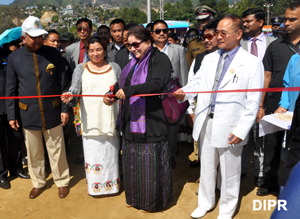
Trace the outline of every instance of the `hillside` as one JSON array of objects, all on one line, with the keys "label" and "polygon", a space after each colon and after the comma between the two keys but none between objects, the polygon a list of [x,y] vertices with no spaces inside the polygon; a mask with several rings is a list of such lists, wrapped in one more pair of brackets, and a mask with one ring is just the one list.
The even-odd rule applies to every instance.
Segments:
[{"label": "hillside", "polygon": [[[145,5],[146,5],[147,1],[145,0],[144,1],[138,0],[16,0],[11,4],[15,4],[22,7],[34,6],[43,5],[50,5],[61,6],[65,7],[65,6],[70,4],[83,6],[87,4],[98,6],[103,5],[103,4],[110,5],[114,7],[130,7],[128,8],[137,7],[141,7]],[[159,8],[160,0],[152,0],[151,3],[153,7],[155,7]],[[169,3],[174,3],[178,1],[182,2],[182,0],[164,0],[164,4]],[[197,5],[199,4],[199,0],[192,0],[193,5]]]},{"label": "hillside", "polygon": [[43,15],[40,20],[41,20],[42,25],[46,25],[49,23],[47,22],[52,22],[52,18],[54,15],[58,15],[58,14],[52,11],[46,11]]}]

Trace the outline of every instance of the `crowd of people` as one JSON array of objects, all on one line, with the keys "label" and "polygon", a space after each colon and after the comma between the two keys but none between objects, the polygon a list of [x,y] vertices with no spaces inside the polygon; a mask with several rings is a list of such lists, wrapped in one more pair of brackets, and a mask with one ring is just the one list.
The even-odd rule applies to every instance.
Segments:
[{"label": "crowd of people", "polygon": [[[247,174],[250,147],[254,147],[253,162],[253,174],[258,196],[266,196],[279,190],[284,191],[290,172],[300,159],[298,151],[298,125],[299,91],[269,92],[251,92],[246,89],[295,87],[299,86],[300,2],[293,2],[286,10],[284,17],[271,18],[273,32],[271,36],[264,35],[265,12],[257,8],[247,9],[241,17],[231,14],[215,20],[216,11],[207,6],[200,6],[195,11],[198,29],[189,29],[181,46],[177,35],[171,31],[164,20],[156,20],[145,27],[134,24],[127,24],[120,18],[113,20],[109,26],[101,25],[93,35],[92,22],[86,18],[79,19],[76,24],[79,40],[75,42],[73,33],[60,34],[54,30],[45,31],[37,17],[29,16],[22,24],[22,47],[14,41],[6,49],[0,48],[0,96],[19,97],[19,99],[0,99],[0,188],[10,189],[9,175],[31,180],[33,187],[29,195],[32,200],[42,194],[51,171],[60,198],[65,198],[69,192],[70,173],[66,155],[70,149],[68,139],[71,131],[76,131],[78,148],[75,164],[84,164],[87,182],[87,191],[90,196],[106,195],[113,196],[119,193],[120,183],[123,183],[126,197],[125,205],[147,212],[162,210],[173,201],[172,168],[176,168],[176,156],[181,127],[190,127],[194,141],[195,160],[191,162],[190,167],[200,167],[198,198],[198,206],[192,214],[191,218],[201,218],[216,205],[215,187],[220,190],[219,219],[232,218],[238,205],[241,179]],[[172,75],[178,76],[182,87],[172,94],[180,102],[188,100],[189,106],[185,116],[176,123],[170,125],[165,117],[162,101],[158,95],[146,96],[145,94],[162,94]],[[259,137],[259,122],[265,115],[295,111],[291,131],[281,131]],[[29,175],[23,171],[22,159],[27,156]],[[285,162],[279,178],[278,173],[281,159]],[[244,90],[241,92],[221,92],[224,90]],[[119,170],[120,159],[122,163],[122,179]],[[284,22],[284,32],[278,29]],[[21,150],[25,142],[27,152]],[[200,90],[209,92],[196,95]],[[103,95],[97,97],[89,95]]]}]

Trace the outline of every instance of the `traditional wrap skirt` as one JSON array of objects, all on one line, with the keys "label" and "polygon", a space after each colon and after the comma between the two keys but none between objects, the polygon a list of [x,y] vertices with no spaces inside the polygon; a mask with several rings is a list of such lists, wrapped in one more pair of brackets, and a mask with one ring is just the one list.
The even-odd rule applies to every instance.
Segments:
[{"label": "traditional wrap skirt", "polygon": [[159,210],[165,208],[173,199],[172,178],[170,162],[170,153],[167,141],[158,142],[144,143],[133,141],[129,141],[123,138],[122,153],[123,168],[124,186],[126,199],[126,203],[136,208],[148,211]]}]

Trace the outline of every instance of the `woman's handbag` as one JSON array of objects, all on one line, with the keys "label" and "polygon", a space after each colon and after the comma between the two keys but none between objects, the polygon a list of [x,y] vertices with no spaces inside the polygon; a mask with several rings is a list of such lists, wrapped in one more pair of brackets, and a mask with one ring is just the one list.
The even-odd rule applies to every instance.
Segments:
[{"label": "woman's handbag", "polygon": [[177,122],[182,118],[186,111],[189,106],[189,104],[188,100],[185,101],[181,103],[178,103],[177,99],[173,96],[173,93],[177,90],[182,87],[179,81],[179,78],[173,74],[171,74],[171,77],[169,81],[167,86],[163,92],[164,93],[168,93],[170,94],[163,95],[161,96],[163,108],[164,113],[167,121],[171,124],[173,124]]}]

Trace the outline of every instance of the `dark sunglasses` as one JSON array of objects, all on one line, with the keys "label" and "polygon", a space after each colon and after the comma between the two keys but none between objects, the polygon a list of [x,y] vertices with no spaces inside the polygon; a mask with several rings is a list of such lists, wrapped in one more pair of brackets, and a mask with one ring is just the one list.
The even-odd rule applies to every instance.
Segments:
[{"label": "dark sunglasses", "polygon": [[83,31],[82,30],[86,32],[90,29],[88,28],[84,28],[86,27],[81,28],[83,27],[78,27],[77,30],[79,32]]},{"label": "dark sunglasses", "polygon": [[139,42],[134,42],[130,44],[131,43],[127,43],[128,48],[131,49],[133,47],[137,49],[138,47],[139,49],[140,44],[148,40],[144,40],[142,41],[138,43]]},{"label": "dark sunglasses", "polygon": [[154,31],[156,34],[160,34],[161,32],[161,31],[165,34],[169,33],[168,32],[168,29],[166,28],[164,29],[157,29]]},{"label": "dark sunglasses", "polygon": [[208,40],[212,40],[213,38],[216,34],[214,32],[213,36],[212,34],[207,34],[202,36],[203,40],[208,39]]}]

